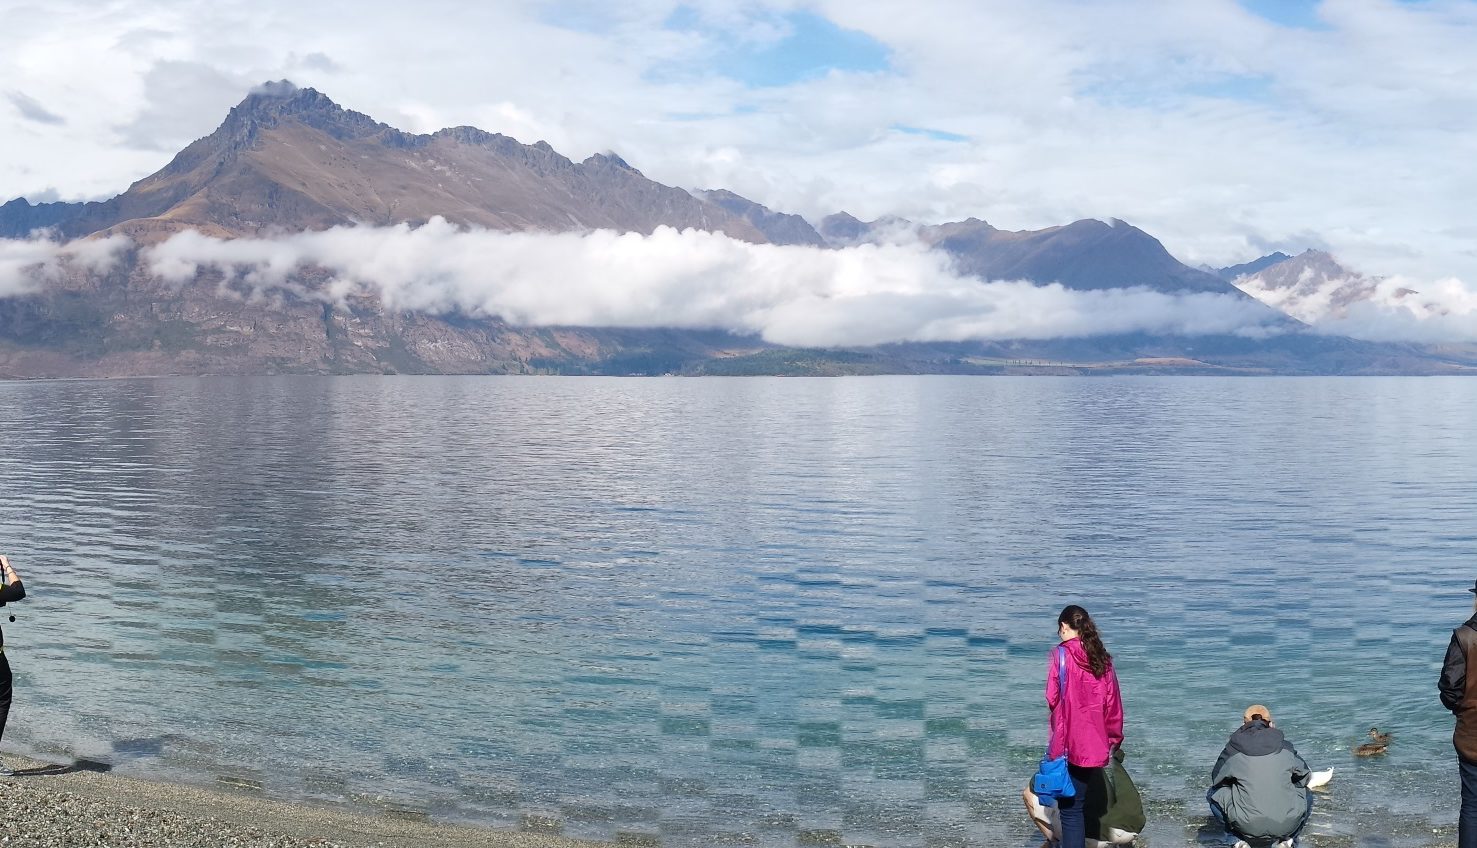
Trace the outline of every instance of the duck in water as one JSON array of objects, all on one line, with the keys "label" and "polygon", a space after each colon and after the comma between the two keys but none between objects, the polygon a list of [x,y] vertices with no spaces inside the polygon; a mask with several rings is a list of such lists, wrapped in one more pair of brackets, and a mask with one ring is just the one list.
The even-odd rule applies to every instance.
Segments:
[{"label": "duck in water", "polygon": [[1372,741],[1358,746],[1354,749],[1355,756],[1366,757],[1384,755],[1387,750],[1393,734],[1380,732],[1377,727],[1371,727],[1368,734]]}]

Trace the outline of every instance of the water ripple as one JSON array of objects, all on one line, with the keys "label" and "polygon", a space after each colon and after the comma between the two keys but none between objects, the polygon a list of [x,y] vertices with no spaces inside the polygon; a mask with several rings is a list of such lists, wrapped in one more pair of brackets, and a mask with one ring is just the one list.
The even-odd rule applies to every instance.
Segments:
[{"label": "water ripple", "polygon": [[[1467,616],[1477,500],[1477,382],[1452,380],[978,379],[721,380],[292,378],[0,383],[0,537],[32,591],[6,634],[19,692],[7,745],[114,761],[122,772],[258,785],[274,795],[338,799],[512,827],[689,844],[1027,845],[1018,794],[1043,745],[1042,667],[1060,605],[1080,599],[1100,618],[1125,686],[1130,764],[1153,808],[1152,845],[1202,838],[1204,774],[1245,703],[1268,702],[1309,760],[1340,771],[1313,824],[1315,835],[1429,833],[1455,816],[1428,788],[1450,784],[1450,727],[1432,685],[1450,627]],[[1356,761],[1348,752],[1371,723],[1395,728],[1397,743],[1383,762]]]}]

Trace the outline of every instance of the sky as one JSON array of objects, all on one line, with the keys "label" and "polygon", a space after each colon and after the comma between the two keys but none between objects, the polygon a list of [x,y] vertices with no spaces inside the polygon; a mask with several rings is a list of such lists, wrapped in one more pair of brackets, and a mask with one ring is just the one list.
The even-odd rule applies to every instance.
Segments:
[{"label": "sky", "polygon": [[654,180],[690,188],[728,188],[772,208],[817,218],[842,209],[866,220],[891,213],[929,224],[977,216],[1005,229],[1039,228],[1088,217],[1125,219],[1155,235],[1183,262],[1229,266],[1275,250],[1327,249],[1357,271],[1428,281],[1477,278],[1477,166],[1477,0],[1292,0],[912,0],[905,6],[876,0],[447,2],[110,0],[37,4],[0,1],[0,199],[65,200],[107,198],[160,167],[189,141],[208,134],[256,83],[281,78],[317,88],[347,107],[415,133],[466,123],[530,142],[545,140],[572,159],[613,150]]}]

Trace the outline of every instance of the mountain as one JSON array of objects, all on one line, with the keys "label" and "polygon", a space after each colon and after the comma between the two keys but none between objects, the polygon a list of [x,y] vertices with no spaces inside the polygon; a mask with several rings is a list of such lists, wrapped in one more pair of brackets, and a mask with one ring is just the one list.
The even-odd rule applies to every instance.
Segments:
[{"label": "mountain", "polygon": [[1435,357],[1407,347],[1375,346],[1290,332],[1274,339],[1119,337],[1052,341],[891,345],[853,350],[795,351],[719,331],[516,326],[480,315],[422,313],[388,307],[375,296],[322,297],[331,281],[323,270],[299,270],[286,288],[262,295],[211,269],[179,284],[158,279],[140,259],[143,249],[183,230],[196,230],[222,238],[299,232],[355,223],[417,225],[439,215],[458,225],[513,231],[578,232],[598,228],[646,234],[661,226],[721,232],[745,241],[822,248],[915,236],[950,253],[962,270],[989,279],[1023,279],[1084,289],[1143,286],[1163,291],[1239,293],[1217,277],[1177,263],[1153,236],[1121,222],[1082,221],[1045,230],[1008,232],[974,219],[932,227],[886,217],[865,223],[841,212],[815,226],[723,190],[692,192],[656,183],[613,153],[573,162],[542,141],[528,146],[506,136],[461,126],[424,135],[406,133],[339,106],[320,92],[277,82],[260,88],[233,108],[216,131],[190,144],[161,169],[106,202],[34,204],[18,199],[0,206],[0,237],[18,237],[43,228],[74,239],[124,233],[136,243],[109,272],[68,265],[36,293],[0,298],[0,377],[296,373],[1266,373],[1455,372],[1477,365],[1477,351],[1455,349]]},{"label": "mountain", "polygon": [[927,242],[953,255],[960,270],[989,280],[1027,280],[1043,284],[1057,282],[1070,289],[1096,290],[1139,286],[1166,292],[1216,293],[1242,296],[1238,290],[1214,275],[1188,267],[1172,257],[1156,238],[1122,221],[1080,220],[1067,225],[1032,231],[1005,231],[972,217],[966,221],[921,228],[920,235]]},{"label": "mountain", "polygon": [[255,234],[270,230],[318,229],[355,222],[379,225],[423,222],[437,214],[457,224],[503,230],[577,230],[603,228],[649,233],[660,225],[718,231],[746,241],[765,242],[763,235],[741,216],[680,189],[650,181],[615,154],[597,154],[577,164],[554,151],[546,142],[524,145],[511,138],[469,127],[450,128],[428,135],[408,134],[341,107],[316,90],[282,82],[261,87],[236,106],[214,133],[189,145],[163,168],[109,201],[83,204],[49,225],[72,237],[116,229],[144,242],[188,227],[223,237]]},{"label": "mountain", "polygon": [[866,223],[843,211],[822,219],[818,230],[828,243],[838,247],[877,241],[905,232],[915,234],[925,242],[954,256],[958,270],[988,280],[1026,280],[1040,284],[1059,283],[1072,290],[1097,290],[1138,286],[1166,292],[1219,293],[1241,298],[1243,293],[1216,275],[1181,264],[1151,235],[1122,221],[1079,220],[1071,224],[1037,230],[1003,231],[975,218],[932,226],[919,226],[900,218],[886,217]]},{"label": "mountain", "polygon": [[1254,274],[1268,267],[1285,261],[1293,257],[1279,251],[1261,257],[1250,262],[1218,269],[1206,269],[1227,282],[1231,282],[1240,277]]},{"label": "mountain", "polygon": [[[647,234],[659,226],[711,230],[761,244],[766,237],[744,217],[683,190],[651,181],[614,154],[598,154],[576,164],[542,142],[529,145],[464,126],[426,135],[410,135],[343,108],[318,91],[278,83],[262,87],[233,108],[216,131],[186,147],[161,169],[110,200],[77,204],[6,203],[0,216],[5,235],[22,236],[41,226],[74,238],[122,232],[144,246],[188,228],[221,237],[321,229],[340,224],[418,224],[438,215],[458,224],[505,230],[581,231],[598,227]],[[764,345],[723,333],[518,327],[486,317],[417,314],[387,309],[376,298],[360,297],[338,306],[284,292],[267,299],[233,288],[219,272],[207,272],[181,287],[152,276],[135,248],[107,275],[72,268],[32,296],[0,298],[0,376],[45,376],[278,372],[541,373],[664,373],[692,360],[752,351]],[[304,271],[293,282],[308,293],[328,282],[322,275]]]},{"label": "mountain", "polygon": [[[1377,298],[1380,293],[1381,278],[1372,278],[1346,268],[1326,252],[1310,249],[1294,257],[1287,257],[1279,261],[1263,264],[1263,260],[1223,270],[1228,272],[1240,267],[1253,269],[1233,278],[1234,285],[1267,304],[1303,321],[1312,322],[1344,316],[1352,304]],[[1399,299],[1416,293],[1408,289],[1397,289],[1391,293],[1392,298]]]}]

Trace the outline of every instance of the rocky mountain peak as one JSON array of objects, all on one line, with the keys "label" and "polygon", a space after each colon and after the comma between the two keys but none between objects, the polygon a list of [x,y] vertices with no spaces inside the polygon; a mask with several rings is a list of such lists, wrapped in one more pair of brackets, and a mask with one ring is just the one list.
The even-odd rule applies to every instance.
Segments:
[{"label": "rocky mountain peak", "polygon": [[242,101],[232,110],[244,112],[268,111],[290,100],[300,97],[311,101],[315,96],[320,97],[329,104],[336,107],[327,97],[311,88],[301,88],[289,80],[283,79],[275,81],[268,81],[252,89]]},{"label": "rocky mountain peak", "polygon": [[378,127],[385,126],[361,114],[346,109],[323,93],[311,87],[299,87],[286,79],[264,83],[255,88],[236,106],[232,108],[231,114],[244,118],[257,118],[293,116],[299,119],[335,119],[350,116]]},{"label": "rocky mountain peak", "polygon": [[594,170],[614,170],[625,171],[638,176],[642,176],[641,172],[627,163],[623,158],[612,152],[596,153],[580,163],[585,167]]},{"label": "rocky mountain peak", "polygon": [[1314,267],[1342,274],[1350,273],[1328,252],[1316,249],[1308,249],[1291,260],[1307,267]]},{"label": "rocky mountain peak", "polygon": [[1257,276],[1264,285],[1275,287],[1290,287],[1313,280],[1319,281],[1340,280],[1358,278],[1363,276],[1344,267],[1330,254],[1322,250],[1308,249],[1294,257],[1288,257],[1279,262],[1271,263],[1246,276]]},{"label": "rocky mountain peak", "polygon": [[286,80],[265,83],[252,90],[243,101],[231,109],[225,121],[215,135],[228,137],[238,141],[250,141],[260,129],[274,127],[284,120],[296,121],[326,132],[338,139],[357,138],[382,133],[405,135],[363,114],[345,109],[326,95],[310,87],[301,88]]}]

